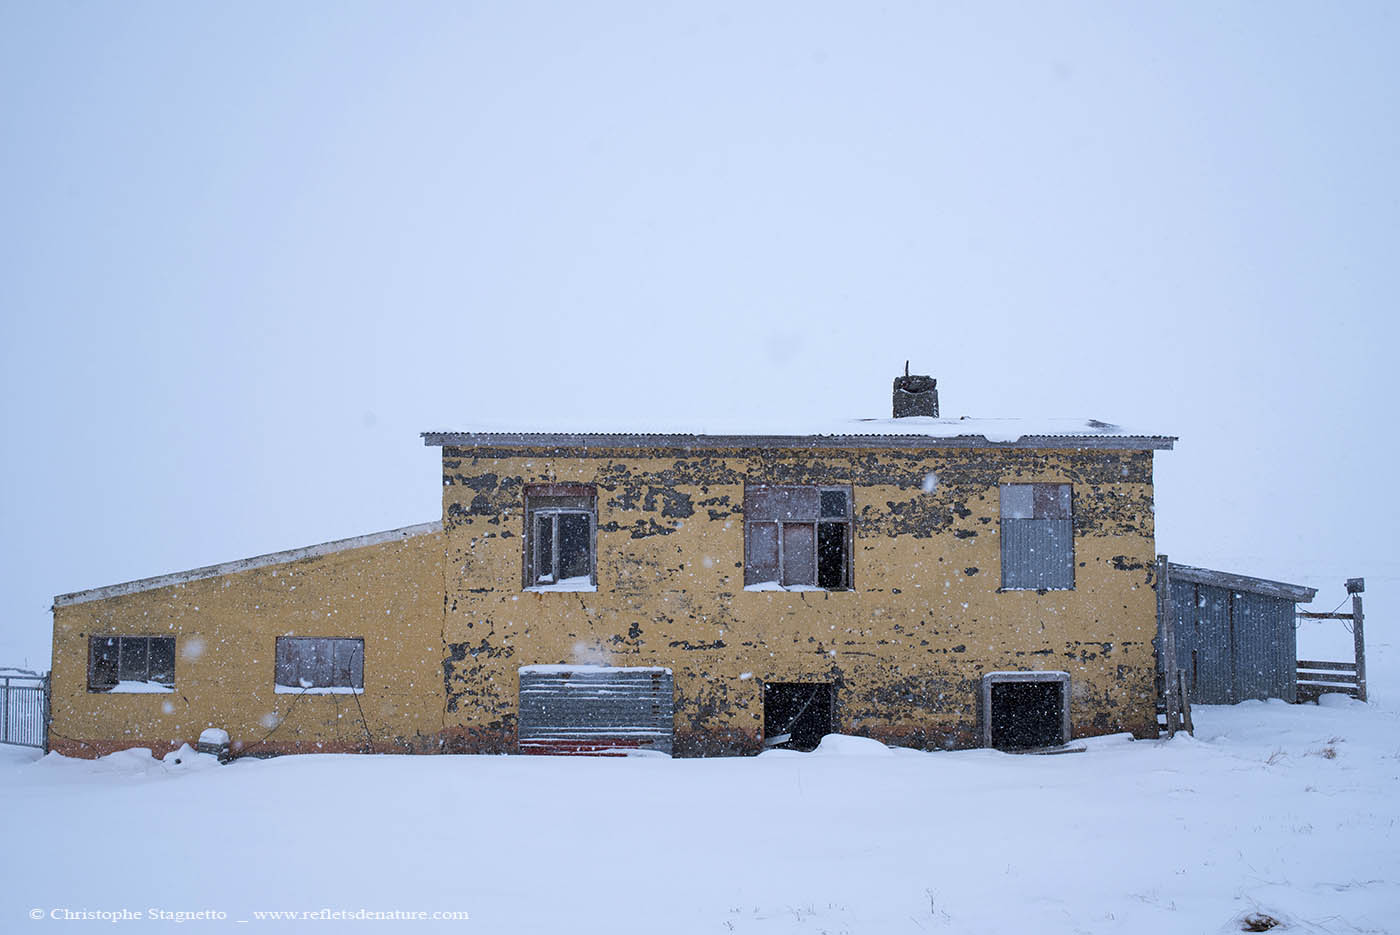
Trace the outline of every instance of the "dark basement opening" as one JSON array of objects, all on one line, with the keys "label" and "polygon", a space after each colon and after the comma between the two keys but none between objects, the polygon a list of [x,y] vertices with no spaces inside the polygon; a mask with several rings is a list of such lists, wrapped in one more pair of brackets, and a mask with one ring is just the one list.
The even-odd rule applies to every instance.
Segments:
[{"label": "dark basement opening", "polygon": [[990,747],[1006,750],[1028,749],[1059,746],[1069,741],[1063,730],[1067,683],[1057,679],[993,681],[990,687]]},{"label": "dark basement opening", "polygon": [[834,732],[833,693],[831,683],[764,683],[764,747],[781,747],[810,752],[818,746],[823,736]]}]

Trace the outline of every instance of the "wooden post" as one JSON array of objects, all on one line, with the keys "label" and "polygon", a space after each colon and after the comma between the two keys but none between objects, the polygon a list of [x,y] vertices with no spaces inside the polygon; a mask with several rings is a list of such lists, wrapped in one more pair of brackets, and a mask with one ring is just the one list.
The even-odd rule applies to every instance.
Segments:
[{"label": "wooden post", "polygon": [[1357,699],[1363,702],[1367,701],[1367,689],[1365,660],[1364,619],[1361,593],[1355,591],[1352,595],[1352,622],[1356,671]]},{"label": "wooden post", "polygon": [[1182,727],[1189,734],[1194,735],[1194,727],[1191,712],[1191,704],[1184,671],[1178,669],[1179,700],[1182,716]]},{"label": "wooden post", "polygon": [[1174,610],[1172,604],[1170,588],[1169,563],[1167,555],[1162,554],[1157,557],[1156,579],[1158,624],[1158,650],[1162,673],[1162,683],[1166,713],[1168,738],[1175,735],[1180,715],[1178,692],[1178,673],[1175,641]]}]

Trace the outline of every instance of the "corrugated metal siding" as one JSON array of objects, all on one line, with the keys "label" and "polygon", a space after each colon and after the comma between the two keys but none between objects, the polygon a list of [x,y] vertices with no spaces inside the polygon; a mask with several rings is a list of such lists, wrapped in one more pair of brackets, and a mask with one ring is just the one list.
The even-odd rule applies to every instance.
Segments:
[{"label": "corrugated metal siding", "polygon": [[1179,581],[1172,579],[1171,584],[1173,618],[1177,623],[1174,636],[1179,669],[1186,673],[1188,689],[1194,693],[1194,682],[1193,651],[1196,647],[1195,587],[1192,583]]},{"label": "corrugated metal siding", "polygon": [[1231,704],[1248,699],[1280,698],[1292,702],[1296,695],[1296,635],[1294,627],[1295,605],[1291,601],[1180,580],[1171,581],[1178,665],[1186,674],[1192,702],[1204,704]]},{"label": "corrugated metal siding", "polygon": [[1296,634],[1294,626],[1294,606],[1292,602],[1244,592],[1234,592],[1234,700],[1277,698],[1292,701],[1296,690]]},{"label": "corrugated metal siding", "polygon": [[673,677],[671,671],[660,668],[547,668],[542,671],[520,670],[519,748],[521,753],[568,754],[597,754],[633,748],[671,753],[673,732]]},{"label": "corrugated metal siding", "polygon": [[1073,535],[1072,520],[1016,519],[1008,518],[1001,521],[1002,588],[1011,589],[1068,589],[1074,586],[1073,561]]},{"label": "corrugated metal siding", "polygon": [[1205,704],[1231,704],[1238,700],[1234,695],[1234,649],[1230,592],[1219,588],[1200,585],[1196,587],[1197,598],[1195,602],[1196,624],[1195,692],[1192,700]]}]

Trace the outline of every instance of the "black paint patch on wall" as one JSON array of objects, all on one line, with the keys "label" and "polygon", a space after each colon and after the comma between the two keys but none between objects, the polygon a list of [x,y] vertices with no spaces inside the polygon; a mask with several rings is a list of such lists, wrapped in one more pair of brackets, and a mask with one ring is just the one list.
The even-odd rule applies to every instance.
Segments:
[{"label": "black paint patch on wall", "polygon": [[681,640],[679,641],[672,641],[668,645],[673,648],[678,648],[687,651],[724,649],[726,645],[723,640],[717,640],[707,643],[693,643],[687,640]]}]

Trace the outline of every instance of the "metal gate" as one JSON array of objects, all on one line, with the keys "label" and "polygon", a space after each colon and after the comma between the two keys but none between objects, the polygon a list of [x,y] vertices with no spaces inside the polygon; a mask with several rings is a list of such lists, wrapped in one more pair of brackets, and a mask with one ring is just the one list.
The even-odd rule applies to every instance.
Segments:
[{"label": "metal gate", "polygon": [[524,666],[520,670],[519,745],[520,753],[618,755],[629,749],[651,750],[667,754],[672,753],[673,725],[673,677],[670,669],[658,667],[548,666]]},{"label": "metal gate", "polygon": [[46,751],[50,706],[50,680],[48,675],[26,674],[0,674],[0,743],[35,747]]}]

